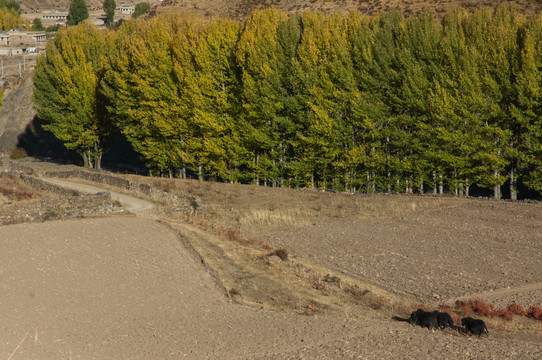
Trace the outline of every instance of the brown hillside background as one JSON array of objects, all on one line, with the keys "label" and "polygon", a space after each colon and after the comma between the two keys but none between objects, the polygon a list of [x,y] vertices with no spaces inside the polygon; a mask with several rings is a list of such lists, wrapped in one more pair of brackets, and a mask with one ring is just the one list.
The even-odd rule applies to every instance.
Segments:
[{"label": "brown hillside background", "polygon": [[[397,9],[401,11],[407,16],[419,13],[424,10],[434,12],[437,16],[441,16],[451,9],[458,6],[473,10],[482,7],[495,7],[504,2],[516,4],[517,8],[528,16],[541,13],[542,1],[538,0],[522,0],[516,1],[494,0],[456,0],[452,1],[438,0],[408,0],[404,1],[396,0],[165,0],[157,6],[157,12],[170,11],[174,9],[197,12],[210,16],[223,16],[237,18],[244,17],[257,8],[264,8],[273,6],[288,13],[311,11],[333,12],[337,11],[344,12],[358,10],[364,13],[373,15],[382,12]],[[30,13],[53,9],[69,9],[70,0],[19,0],[23,12]],[[85,0],[91,10],[101,9],[103,0]],[[136,0],[128,0],[126,1],[116,1],[118,7],[124,4],[135,4],[141,2]],[[147,0],[149,4],[154,4],[154,0]]]}]

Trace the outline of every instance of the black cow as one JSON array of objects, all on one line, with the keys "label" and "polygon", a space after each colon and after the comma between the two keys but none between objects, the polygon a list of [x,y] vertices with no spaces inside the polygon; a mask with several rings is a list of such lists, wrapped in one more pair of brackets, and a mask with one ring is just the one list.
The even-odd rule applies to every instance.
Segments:
[{"label": "black cow", "polygon": [[448,326],[452,328],[454,324],[452,317],[447,313],[445,312],[433,311],[437,319],[438,327],[442,329],[446,328]]},{"label": "black cow", "polygon": [[416,311],[411,313],[409,320],[409,323],[425,327],[429,329],[438,328],[438,323],[437,316],[433,312],[429,312],[419,309]]},{"label": "black cow", "polygon": [[472,317],[466,317],[461,320],[461,324],[465,327],[466,331],[478,336],[479,337],[483,334],[488,334],[488,331],[486,325],[483,320],[471,318]]}]

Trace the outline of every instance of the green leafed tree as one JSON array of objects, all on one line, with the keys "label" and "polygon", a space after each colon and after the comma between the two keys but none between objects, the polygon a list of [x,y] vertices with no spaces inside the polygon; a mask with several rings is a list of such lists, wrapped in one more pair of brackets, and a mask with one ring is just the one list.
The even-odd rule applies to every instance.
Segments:
[{"label": "green leafed tree", "polygon": [[35,18],[32,23],[32,30],[35,31],[41,31],[45,30],[41,21],[39,18]]},{"label": "green leafed tree", "polygon": [[532,19],[520,34],[520,66],[518,67],[517,84],[518,97],[517,108],[514,113],[516,120],[524,130],[519,153],[522,165],[519,170],[524,182],[532,189],[542,193],[542,73],[540,69],[542,69],[542,15]]},{"label": "green leafed tree", "polygon": [[178,18],[164,15],[148,21],[140,20],[132,20],[124,24],[116,35],[116,56],[110,59],[107,72],[102,82],[102,92],[107,100],[107,107],[118,127],[151,170],[158,173],[171,173],[176,169],[182,168],[186,158],[185,145],[186,137],[185,118],[182,112],[182,105],[178,97],[178,84],[175,80],[172,55],[173,33],[172,29]]},{"label": "green leafed tree", "polygon": [[236,58],[241,70],[242,92],[242,108],[239,120],[244,122],[241,128],[243,141],[253,158],[252,168],[254,173],[253,181],[258,184],[263,181],[264,185],[269,182],[275,185],[279,183],[284,164],[285,133],[281,123],[281,112],[284,108],[285,104],[286,91],[281,78],[283,71],[279,56],[280,50],[277,30],[281,22],[286,21],[286,15],[274,9],[256,11],[245,21],[239,42],[236,48]]},{"label": "green leafed tree", "polygon": [[0,8],[6,8],[10,10],[14,10],[15,12],[19,14],[21,13],[20,4],[15,0],[0,0]]},{"label": "green leafed tree", "polygon": [[297,119],[302,125],[303,129],[297,135],[297,174],[307,186],[327,188],[333,184],[344,184],[344,171],[343,167],[344,161],[343,154],[351,148],[352,129],[350,104],[354,88],[353,71],[346,34],[345,23],[340,15],[327,16],[313,13],[304,13],[303,18],[303,35],[297,51],[297,56],[293,64],[293,71],[297,79],[296,92],[304,106],[303,115]]},{"label": "green leafed tree", "polygon": [[145,2],[141,2],[141,3],[136,4],[134,11],[132,14],[133,19],[134,18],[137,18],[149,12],[150,8],[150,4]]},{"label": "green leafed tree", "polygon": [[106,25],[109,26],[114,23],[114,16],[115,12],[116,4],[115,0],[104,0],[103,5],[103,9],[106,15]]},{"label": "green leafed tree", "polygon": [[88,19],[89,15],[88,9],[85,0],[72,0],[70,4],[68,16],[67,25],[77,25],[87,19]]},{"label": "green leafed tree", "polygon": [[45,129],[52,132],[69,149],[74,150],[80,154],[86,167],[101,168],[101,157],[111,131],[111,127],[97,91],[100,78],[103,72],[104,59],[108,53],[108,33],[97,30],[90,22],[85,22],[76,27],[70,27],[59,31],[53,40],[48,43],[46,54],[39,57],[33,77],[34,85],[33,102],[37,115],[46,121]]},{"label": "green leafed tree", "polygon": [[190,92],[189,96],[193,106],[193,114],[189,122],[191,137],[187,142],[187,146],[194,160],[199,176],[205,175],[233,182],[238,180],[241,175],[240,169],[247,162],[247,152],[241,141],[239,123],[237,119],[240,104],[237,95],[239,90],[238,75],[238,70],[234,54],[234,48],[239,39],[240,26],[239,22],[225,19],[219,19],[208,24],[203,31],[200,40],[192,50],[193,68],[184,74],[184,84]]}]

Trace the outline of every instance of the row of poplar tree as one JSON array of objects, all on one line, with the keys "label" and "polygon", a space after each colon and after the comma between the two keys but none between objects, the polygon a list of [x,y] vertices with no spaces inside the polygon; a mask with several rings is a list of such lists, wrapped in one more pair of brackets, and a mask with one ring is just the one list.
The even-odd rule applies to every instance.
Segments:
[{"label": "row of poplar tree", "polygon": [[128,21],[118,31],[98,30],[88,22],[59,31],[38,62],[34,77],[34,102],[38,115],[49,123],[45,126],[68,147],[82,154],[85,166],[99,167],[101,156],[111,138],[121,132],[153,172],[273,186],[325,188],[339,191],[443,193],[468,194],[471,185],[493,190],[496,198],[501,197],[501,187],[508,179],[512,198],[516,198],[518,178],[531,189],[542,191],[542,17],[526,19],[511,6],[501,6],[494,10],[482,9],[470,14],[459,8],[437,21],[429,12],[406,19],[396,11],[369,18],[359,13],[325,15],[311,12],[289,16],[275,9],[257,10],[245,21],[216,18],[211,20],[193,15],[177,14]]}]

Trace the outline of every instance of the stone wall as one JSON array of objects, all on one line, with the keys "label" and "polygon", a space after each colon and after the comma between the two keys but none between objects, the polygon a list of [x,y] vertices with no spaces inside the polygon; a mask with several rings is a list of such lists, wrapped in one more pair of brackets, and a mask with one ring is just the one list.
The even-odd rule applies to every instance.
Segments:
[{"label": "stone wall", "polygon": [[[0,158],[0,166],[8,167],[12,171],[18,172],[28,175],[24,179],[28,182],[44,189],[49,189],[45,182],[40,180],[39,177],[53,177],[66,179],[70,178],[81,179],[101,184],[106,184],[110,186],[126,192],[133,192],[135,196],[144,195],[154,200],[170,204],[169,208],[175,211],[187,213],[191,213],[197,210],[201,213],[205,211],[204,205],[199,197],[190,194],[174,195],[157,189],[149,184],[133,182],[122,177],[102,170],[98,171],[89,169],[70,167],[65,170],[44,170],[40,169],[41,162],[33,166],[32,162],[27,163],[16,161],[6,158]],[[59,192],[51,187],[50,191]]]},{"label": "stone wall", "polygon": [[99,193],[101,194],[84,195],[60,198],[58,199],[43,199],[34,201],[33,200],[15,203],[8,203],[0,204],[0,225],[50,220],[96,216],[125,213],[123,209],[111,201],[111,197],[109,193]]},{"label": "stone wall", "polygon": [[175,211],[185,212],[189,213],[195,211],[197,207],[201,213],[204,209],[203,204],[197,196],[188,194],[178,195],[173,195],[157,189],[150,185],[143,183],[139,184],[110,173],[103,171],[99,171],[78,169],[73,170],[59,171],[46,171],[43,175],[48,177],[67,178],[77,178],[108,185],[116,188],[130,192],[141,193],[152,199],[172,204]]},{"label": "stone wall", "polygon": [[43,175],[47,177],[66,178],[72,177],[103,184],[106,184],[120,189],[129,190],[134,190],[133,185],[130,181],[106,172],[100,171],[71,170],[70,170],[66,171],[46,171]]}]

